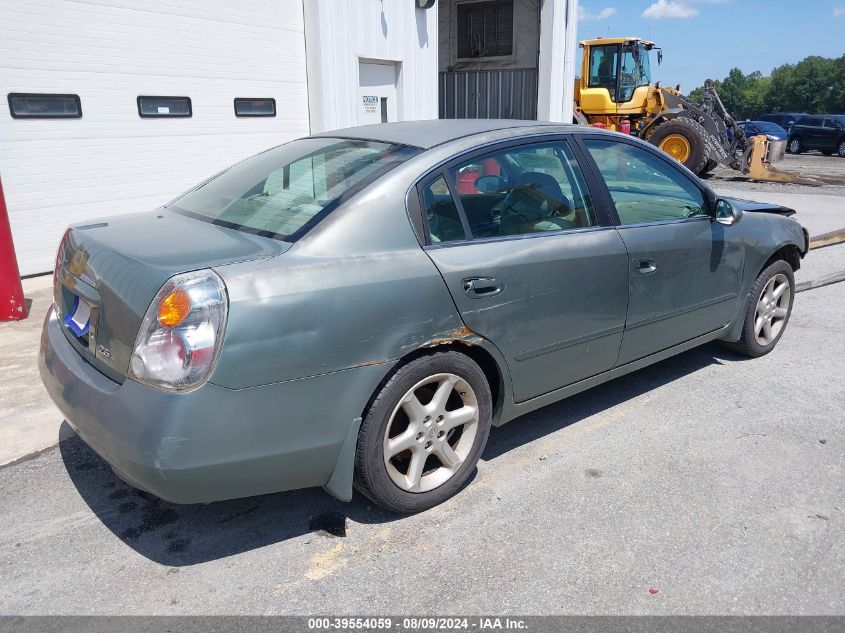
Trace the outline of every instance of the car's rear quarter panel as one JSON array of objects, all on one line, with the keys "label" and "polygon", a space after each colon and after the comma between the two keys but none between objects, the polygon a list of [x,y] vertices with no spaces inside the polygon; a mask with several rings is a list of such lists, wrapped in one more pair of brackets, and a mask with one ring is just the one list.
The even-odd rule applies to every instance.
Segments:
[{"label": "car's rear quarter panel", "polygon": [[362,193],[328,218],[310,235],[297,242],[287,254],[264,261],[225,266],[218,269],[226,283],[230,296],[229,319],[222,352],[210,381],[234,389],[273,383],[359,367],[387,364],[451,334],[456,338],[463,336],[461,320],[437,269],[418,244],[405,210],[405,179],[390,179]]}]

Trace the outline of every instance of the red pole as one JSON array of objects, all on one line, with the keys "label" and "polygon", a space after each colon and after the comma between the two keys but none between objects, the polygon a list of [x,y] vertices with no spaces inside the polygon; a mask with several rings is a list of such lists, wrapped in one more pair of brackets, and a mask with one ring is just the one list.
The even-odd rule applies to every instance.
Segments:
[{"label": "red pole", "polygon": [[0,182],[0,321],[22,320],[28,317],[12,237],[10,224],[1,181]]}]

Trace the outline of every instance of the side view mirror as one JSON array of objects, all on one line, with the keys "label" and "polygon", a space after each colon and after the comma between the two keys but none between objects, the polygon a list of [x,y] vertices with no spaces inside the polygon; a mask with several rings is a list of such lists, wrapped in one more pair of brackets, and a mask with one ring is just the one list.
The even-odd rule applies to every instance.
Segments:
[{"label": "side view mirror", "polygon": [[482,176],[476,179],[474,183],[475,189],[480,193],[494,193],[502,191],[506,189],[506,183],[501,177],[494,175],[489,175],[485,176]]},{"label": "side view mirror", "polygon": [[742,210],[735,207],[725,199],[718,199],[716,206],[715,221],[727,226],[735,224],[741,220],[742,216]]}]

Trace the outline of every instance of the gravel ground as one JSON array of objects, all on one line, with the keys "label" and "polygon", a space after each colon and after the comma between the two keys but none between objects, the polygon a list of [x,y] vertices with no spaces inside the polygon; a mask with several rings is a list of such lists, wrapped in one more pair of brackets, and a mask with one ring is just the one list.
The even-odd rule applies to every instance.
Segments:
[{"label": "gravel ground", "polygon": [[456,498],[426,513],[404,518],[379,511],[359,497],[344,505],[317,489],[205,505],[183,506],[148,500],[117,480],[106,465],[74,436],[28,461],[0,468],[0,614],[390,613],[443,614],[503,613],[508,614],[845,614],[845,425],[843,285],[799,293],[789,328],[774,353],[756,360],[739,359],[716,344],[707,345],[536,412],[494,431],[474,479]]},{"label": "gravel ground", "polygon": [[834,156],[827,157],[815,151],[804,154],[796,155],[787,154],[784,160],[776,165],[778,169],[812,175],[834,176],[843,180],[842,186],[827,185],[819,187],[781,183],[751,181],[737,172],[721,165],[717,167],[707,181],[714,189],[725,188],[733,190],[826,195],[833,196],[845,196],[845,159]]}]

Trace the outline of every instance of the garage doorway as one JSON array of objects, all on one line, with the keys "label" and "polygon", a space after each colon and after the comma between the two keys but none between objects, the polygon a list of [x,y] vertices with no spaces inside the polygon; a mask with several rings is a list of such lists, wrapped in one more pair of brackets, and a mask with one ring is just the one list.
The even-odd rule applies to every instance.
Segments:
[{"label": "garage doorway", "polygon": [[359,65],[359,73],[358,110],[357,121],[359,125],[364,125],[388,122],[398,121],[398,91],[397,86],[399,70],[399,63],[370,60],[360,60]]}]

